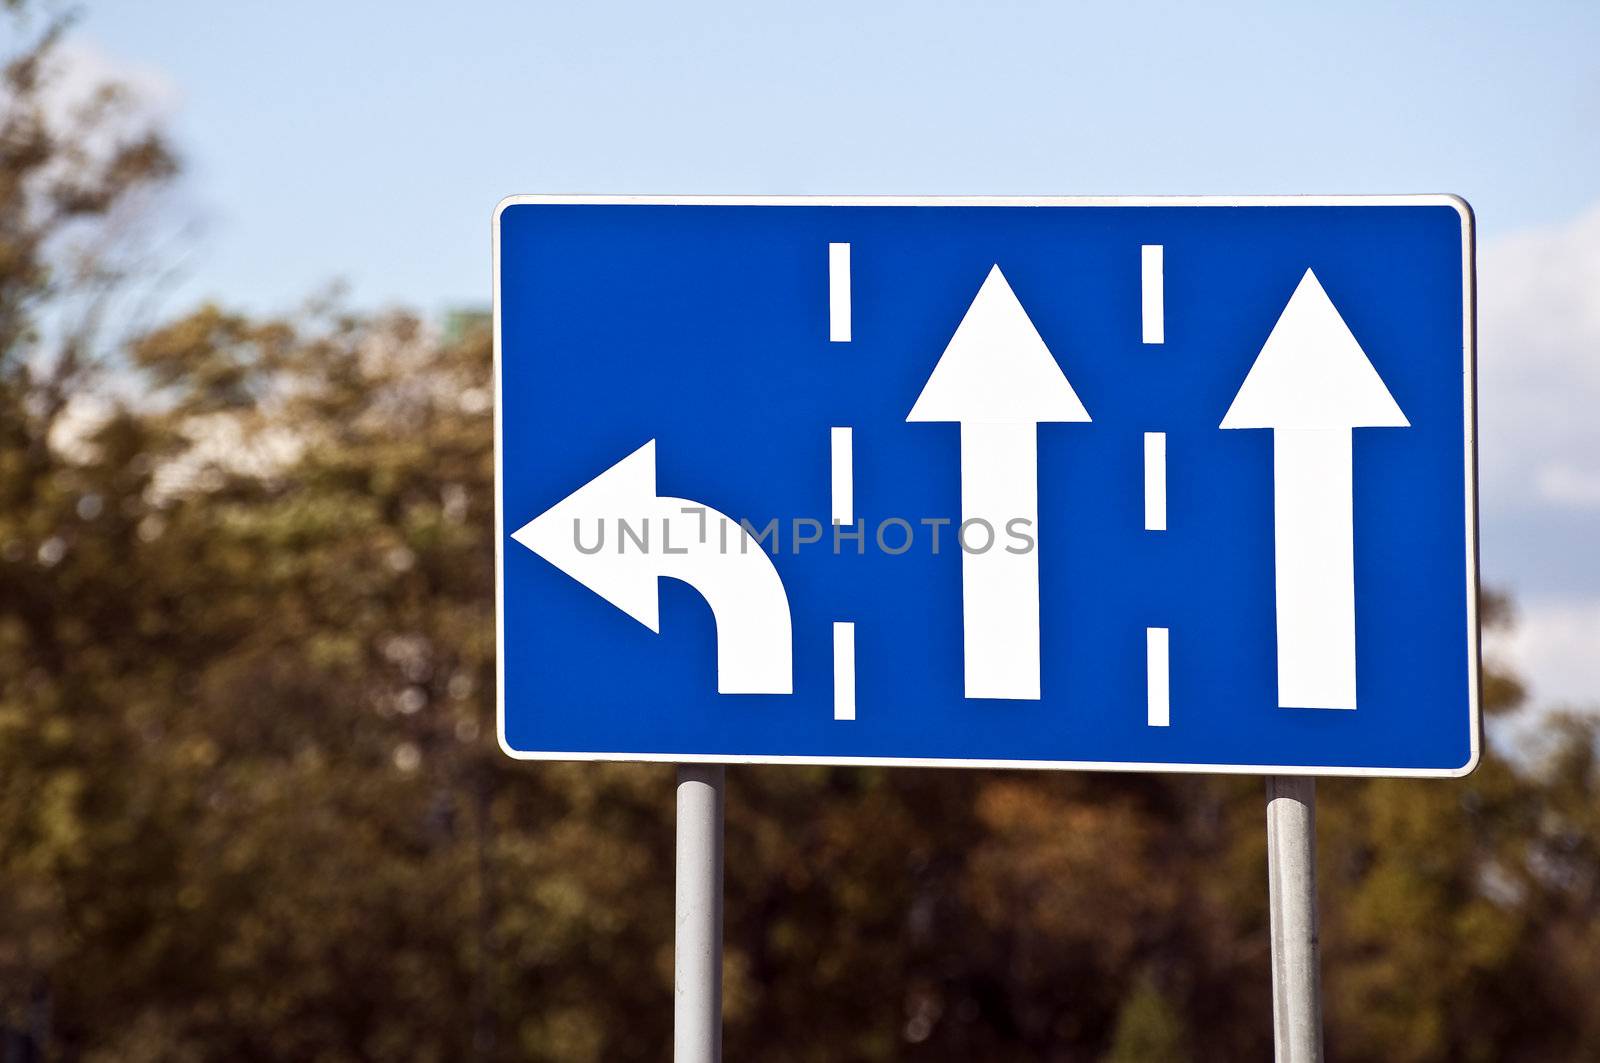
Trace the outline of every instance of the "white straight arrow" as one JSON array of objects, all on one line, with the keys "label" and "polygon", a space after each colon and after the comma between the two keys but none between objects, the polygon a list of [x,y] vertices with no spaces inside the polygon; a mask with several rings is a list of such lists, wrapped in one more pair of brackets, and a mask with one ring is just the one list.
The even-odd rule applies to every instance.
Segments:
[{"label": "white straight arrow", "polygon": [[1307,269],[1221,422],[1221,429],[1267,428],[1273,430],[1276,611],[1279,706],[1286,707],[1356,709],[1355,607],[1352,434],[1357,427],[1406,427],[1410,424],[1312,271]]},{"label": "white straight arrow", "polygon": [[[963,523],[983,521],[990,531],[974,531],[968,539],[976,552],[962,550],[965,697],[1034,700],[1041,697],[1038,556],[1037,427],[1040,422],[1089,422],[1090,417],[1001,272],[993,266],[907,417],[908,422],[959,422],[961,434],[961,507]],[[1008,527],[1014,520],[1034,540],[1032,549],[1011,553]]]},{"label": "white straight arrow", "polygon": [[[721,694],[792,694],[792,622],[786,591],[770,557],[742,526],[711,508],[684,499],[656,496],[655,440],[650,441],[513,533],[511,538],[547,560],[656,633],[660,631],[658,577],[676,578],[694,587],[712,608],[717,634],[717,689]],[[621,537],[623,522],[645,543]]]}]

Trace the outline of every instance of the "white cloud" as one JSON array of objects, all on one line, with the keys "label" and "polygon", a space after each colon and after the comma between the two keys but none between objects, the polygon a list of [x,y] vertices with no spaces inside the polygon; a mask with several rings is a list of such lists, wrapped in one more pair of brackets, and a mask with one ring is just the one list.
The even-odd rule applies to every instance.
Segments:
[{"label": "white cloud", "polygon": [[1600,599],[1574,600],[1535,598],[1518,602],[1516,623],[1508,630],[1491,633],[1484,642],[1487,663],[1507,665],[1529,685],[1532,697],[1540,707],[1600,708]]},{"label": "white cloud", "polygon": [[1494,634],[1486,643],[1496,657],[1525,679],[1537,704],[1600,707],[1600,207],[1598,203],[1566,223],[1516,232],[1488,243],[1480,252],[1480,464],[1485,578],[1513,594],[1519,620],[1511,631]]},{"label": "white cloud", "polygon": [[1540,498],[1551,503],[1579,508],[1600,508],[1600,472],[1590,469],[1583,469],[1563,464],[1554,464],[1539,469],[1536,483]]},{"label": "white cloud", "polygon": [[1547,506],[1600,509],[1600,309],[1600,203],[1568,223],[1517,232],[1486,245],[1480,257],[1480,457],[1485,511]]},{"label": "white cloud", "polygon": [[101,86],[115,84],[126,87],[133,111],[132,119],[142,124],[157,124],[171,117],[181,104],[181,95],[175,82],[159,69],[128,61],[110,54],[91,41],[78,37],[62,41],[54,50],[53,60],[48,69],[48,102],[60,118],[89,102]]},{"label": "white cloud", "polygon": [[[164,126],[180,106],[181,98],[176,84],[160,70],[116,58],[88,40],[76,38],[59,41],[46,55],[37,95],[44,122],[58,139],[80,145],[93,159],[102,160],[118,143]],[[64,156],[34,182],[54,181],[72,161]],[[112,85],[122,90],[110,108],[106,107],[100,93]],[[0,84],[0,112],[15,105],[11,93],[6,86]],[[10,50],[0,51],[0,61],[10,58]]]}]

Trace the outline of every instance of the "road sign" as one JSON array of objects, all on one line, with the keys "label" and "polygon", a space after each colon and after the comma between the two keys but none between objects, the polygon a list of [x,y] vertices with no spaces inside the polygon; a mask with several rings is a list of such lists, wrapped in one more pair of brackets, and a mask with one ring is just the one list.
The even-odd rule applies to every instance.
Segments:
[{"label": "road sign", "polygon": [[1476,606],[1472,219],[1466,204],[1450,196],[1102,199],[515,197],[495,213],[500,743],[518,758],[941,765],[1451,776],[1474,768],[1480,743]]}]

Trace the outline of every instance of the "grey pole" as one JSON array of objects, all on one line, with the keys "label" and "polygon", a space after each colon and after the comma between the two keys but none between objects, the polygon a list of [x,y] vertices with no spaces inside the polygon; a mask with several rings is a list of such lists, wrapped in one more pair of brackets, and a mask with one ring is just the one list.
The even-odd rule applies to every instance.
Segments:
[{"label": "grey pole", "polygon": [[723,815],[725,770],[722,765],[679,765],[677,770],[676,901],[674,990],[675,996],[674,1063],[721,1063],[722,946],[723,942]]},{"label": "grey pole", "polygon": [[1275,1056],[1278,1063],[1320,1063],[1322,1056],[1322,1032],[1315,871],[1315,779],[1308,777],[1273,776],[1266,779],[1269,889]]}]

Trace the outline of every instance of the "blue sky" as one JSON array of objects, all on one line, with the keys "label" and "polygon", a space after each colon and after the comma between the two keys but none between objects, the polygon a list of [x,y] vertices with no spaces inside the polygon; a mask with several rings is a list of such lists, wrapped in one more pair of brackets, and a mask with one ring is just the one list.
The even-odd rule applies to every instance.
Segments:
[{"label": "blue sky", "polygon": [[429,313],[488,302],[490,210],[503,195],[522,192],[1052,193],[1459,192],[1476,207],[1481,236],[1484,567],[1486,578],[1518,591],[1524,625],[1505,649],[1549,699],[1600,701],[1600,426],[1600,98],[1600,5],[1576,2],[1335,5],[973,2],[649,3],[123,3],[91,4],[73,42],[149,90],[189,163],[183,199],[204,224],[178,303],[213,295],[252,309],[290,309],[328,280],[346,280],[358,305],[407,304]]},{"label": "blue sky", "polygon": [[267,306],[294,302],[314,283],[339,275],[362,301],[401,301],[430,308],[486,296],[488,212],[503,194],[532,191],[1085,193],[1458,191],[1474,202],[1486,234],[1568,216],[1594,198],[1600,169],[1600,7],[1591,3],[1344,5],[967,2],[650,3],[276,3],[122,2],[91,5],[81,33],[119,59],[159,69],[177,90],[174,124],[209,231],[196,289]]}]

